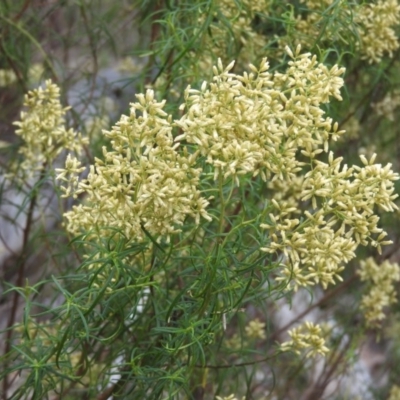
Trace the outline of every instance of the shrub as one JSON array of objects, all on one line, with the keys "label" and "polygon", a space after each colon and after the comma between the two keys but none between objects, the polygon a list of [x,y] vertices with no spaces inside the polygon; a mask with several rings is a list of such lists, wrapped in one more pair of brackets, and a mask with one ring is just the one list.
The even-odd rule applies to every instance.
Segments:
[{"label": "shrub", "polygon": [[[399,346],[396,289],[400,278],[396,255],[398,239],[398,162],[396,156],[398,30],[400,7],[396,1],[244,1],[137,2],[131,5],[89,0],[75,4],[39,5],[18,1],[0,6],[3,33],[0,39],[3,95],[15,98],[2,112],[4,122],[18,112],[24,91],[23,110],[2,146],[1,237],[3,248],[2,389],[5,399],[78,398],[181,399],[288,398],[327,398],[332,394],[381,398],[394,395]],[[362,346],[369,337],[378,337],[392,349],[384,382],[366,382],[362,390],[345,382],[354,378],[346,370],[363,361]],[[117,40],[122,26],[125,36],[133,19],[138,26],[127,46]],[[88,79],[72,83],[67,74],[78,77],[80,62],[88,63]],[[112,69],[105,68],[113,54],[131,56]],[[290,318],[285,320],[283,302],[293,303]],[[66,62],[57,63],[52,51]],[[112,45],[101,48],[106,37]]]}]

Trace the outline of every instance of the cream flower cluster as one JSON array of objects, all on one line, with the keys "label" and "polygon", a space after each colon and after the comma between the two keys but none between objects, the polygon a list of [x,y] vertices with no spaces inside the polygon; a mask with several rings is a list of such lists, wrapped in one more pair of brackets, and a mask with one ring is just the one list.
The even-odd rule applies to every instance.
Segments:
[{"label": "cream flower cluster", "polygon": [[322,336],[322,330],[320,326],[311,322],[305,322],[305,323],[289,331],[288,333],[291,338],[291,340],[281,344],[281,351],[294,351],[295,353],[300,355],[303,350],[307,351],[306,357],[313,357],[319,354],[324,356],[330,351],[325,345],[325,340]]},{"label": "cream flower cluster", "polygon": [[257,318],[248,323],[248,324],[245,328],[245,332],[247,340],[248,339],[264,339],[266,338],[265,327],[266,326],[264,322],[262,322]]},{"label": "cream flower cluster", "polygon": [[[344,264],[354,258],[357,246],[371,244],[381,250],[381,246],[391,242],[385,240],[386,233],[378,227],[379,217],[375,212],[376,205],[385,211],[396,210],[393,182],[398,178],[389,165],[374,164],[376,154],[369,160],[361,156],[363,167],[342,165],[342,158],[337,158],[330,152],[326,163],[318,159],[323,152],[329,151],[329,140],[335,140],[343,133],[331,119],[325,116],[321,106],[333,97],[340,100],[340,90],[344,80],[339,76],[345,71],[335,65],[329,69],[309,54],[301,54],[299,45],[294,54],[288,47],[287,52],[292,59],[285,73],[269,73],[267,60],[263,59],[259,68],[250,65],[251,72],[240,75],[231,73],[232,63],[225,69],[219,59],[212,82],[204,82],[199,91],[188,87],[181,110],[187,110],[180,119],[175,121],[162,110],[166,102],[157,103],[152,91],[137,96],[139,102],[132,105],[130,117],[124,115],[114,128],[105,134],[111,141],[112,150],[103,149],[103,159],[96,159],[86,180],[79,182],[76,177],[82,169],[77,159],[68,158],[66,167],[58,177],[69,183],[65,195],[88,194],[87,201],[66,214],[68,230],[73,233],[108,228],[121,230],[129,238],[143,238],[146,231],[160,238],[177,232],[187,216],[192,216],[198,224],[201,216],[210,220],[206,210],[208,203],[197,189],[202,171],[195,166],[203,156],[214,174],[214,178],[226,182],[232,179],[239,185],[252,176],[260,175],[270,188],[289,187],[265,204],[268,215],[261,225],[269,234],[263,251],[277,254],[283,266],[281,280],[289,281],[294,288],[320,283],[325,288],[339,278]],[[194,153],[181,146],[182,140],[194,146]],[[174,139],[171,132],[178,127],[179,133]]]},{"label": "cream flower cluster", "polygon": [[398,208],[393,201],[397,196],[394,192],[394,181],[400,177],[391,170],[391,163],[384,167],[374,163],[376,154],[369,160],[361,156],[364,167],[354,166],[349,168],[345,165],[341,167],[342,158],[334,158],[330,151],[328,163],[314,160],[310,171],[305,174],[302,190],[302,201],[311,201],[312,210],[305,210],[301,221],[291,216],[297,209],[293,207],[286,208],[275,200],[270,201],[274,211],[269,214],[270,223],[262,224],[262,228],[269,229],[271,243],[262,249],[270,253],[281,252],[286,256],[286,263],[283,270],[283,276],[277,279],[291,281],[294,288],[321,283],[325,289],[329,283],[335,283],[335,278],[341,280],[339,273],[343,270],[343,264],[354,258],[357,246],[371,244],[381,250],[381,246],[392,242],[384,240],[387,233],[378,227],[379,217],[374,211],[375,205],[386,211],[393,211]]},{"label": "cream flower cluster", "polygon": [[380,62],[386,52],[391,58],[394,51],[399,48],[398,36],[393,28],[400,24],[400,6],[397,0],[380,0],[375,3],[362,5],[355,13],[355,20],[360,26],[359,32],[361,39],[361,46],[362,58],[367,59],[369,63]]},{"label": "cream flower cluster", "polygon": [[329,102],[330,95],[341,100],[339,89],[344,84],[341,75],[345,70],[336,66],[330,69],[316,61],[316,57],[309,54],[300,54],[300,45],[294,55],[288,47],[287,53],[293,58],[285,74],[270,74],[268,61],[264,58],[258,68],[250,64],[251,73],[244,72],[243,76],[230,73],[233,63],[224,68],[220,60],[214,70],[214,77],[211,83],[204,82],[199,90],[188,88],[185,94],[186,113],[177,123],[183,132],[176,140],[185,140],[198,146],[201,153],[214,168],[216,179],[220,174],[226,179],[231,176],[239,183],[238,176],[246,174],[261,175],[264,180],[275,179],[294,178],[303,165],[296,157],[297,151],[302,150],[307,154],[318,153],[317,146],[322,145],[326,148],[330,138],[337,139],[342,132],[337,132],[337,123],[333,127],[331,118],[324,118],[321,104]]},{"label": "cream flower cluster", "polygon": [[4,87],[8,86],[17,81],[17,78],[14,72],[15,71],[13,71],[9,69],[0,69],[0,87]]},{"label": "cream flower cluster", "polygon": [[387,260],[380,265],[377,264],[374,259],[370,257],[366,261],[361,261],[358,273],[361,280],[369,283],[370,289],[368,294],[363,296],[361,303],[361,308],[364,313],[368,325],[373,326],[379,325],[379,324],[385,317],[384,308],[392,304],[397,302],[394,282],[400,281],[400,266],[396,263],[392,263]]},{"label": "cream flower cluster", "polygon": [[395,111],[400,105],[400,90],[394,90],[390,92],[379,102],[372,104],[372,106],[375,111],[377,115],[385,117],[391,121],[395,120],[396,115]]},{"label": "cream flower cluster", "polygon": [[[387,212],[396,209],[393,181],[399,178],[391,169],[391,165],[374,164],[375,155],[369,161],[361,155],[364,168],[341,166],[342,158],[335,158],[331,152],[327,163],[317,160],[317,155],[329,149],[329,139],[336,140],[342,133],[330,118],[325,118],[321,105],[329,101],[330,96],[341,99],[339,90],[344,82],[340,76],[345,71],[335,66],[329,69],[308,54],[301,55],[299,46],[295,55],[287,48],[288,55],[293,58],[285,74],[268,72],[268,62],[264,59],[258,69],[251,65],[251,74],[245,73],[241,76],[230,73],[232,64],[224,68],[221,61],[214,69],[214,77],[211,83],[204,82],[200,90],[187,89],[185,95],[186,112],[176,124],[182,130],[176,141],[184,140],[196,146],[214,170],[214,177],[226,180],[233,178],[239,186],[241,175],[260,175],[265,180],[269,180],[268,187],[274,187],[274,182],[284,182],[288,188],[293,181],[298,186],[297,195],[303,202],[311,201],[312,210],[304,211],[302,221],[291,216],[299,212],[299,208],[291,201],[273,199],[270,203],[269,223],[263,223],[261,227],[269,230],[270,243],[261,249],[272,253],[277,252],[286,256],[286,262],[281,279],[291,280],[294,287],[320,283],[325,287],[339,278],[344,264],[354,258],[357,246],[370,243],[379,249],[390,242],[384,240],[386,233],[377,226],[379,219],[373,207],[378,206]],[[299,153],[310,160],[308,165],[300,160]],[[300,171],[304,174],[304,179],[297,176]]]},{"label": "cream flower cluster", "polygon": [[267,182],[267,186],[273,195],[274,200],[279,204],[281,208],[286,209],[292,209],[294,214],[298,214],[302,211],[298,207],[300,200],[301,202],[302,194],[301,190],[303,189],[304,176],[297,176],[291,179],[289,185],[287,180],[277,180],[277,179]]},{"label": "cream flower cluster", "polygon": [[243,336],[238,333],[234,333],[230,338],[225,339],[225,344],[226,348],[232,351],[238,350],[244,347],[247,347],[256,340],[262,340],[266,339],[266,330],[265,332],[266,324],[260,321],[257,317],[256,319],[249,321],[248,325],[245,328]]},{"label": "cream flower cluster", "polygon": [[[29,66],[28,75],[27,77],[29,85],[35,85],[39,83],[44,73],[44,68],[42,64],[38,63],[34,63]],[[18,78],[14,71],[10,69],[0,69],[0,87],[5,87],[13,84],[17,82]]]},{"label": "cream flower cluster", "polygon": [[[200,170],[193,167],[196,161],[197,153],[189,153],[186,148],[178,150],[179,144],[174,142],[172,134],[172,119],[163,109],[165,102],[156,102],[153,91],[148,90],[146,95],[137,94],[138,102],[131,104],[130,115],[122,117],[112,130],[103,134],[110,139],[112,150],[103,147],[103,159],[96,158],[95,164],[91,166],[88,177],[66,189],[65,196],[86,193],[86,201],[65,214],[67,221],[67,229],[75,235],[83,231],[101,234],[95,230],[114,230],[119,230],[130,239],[143,239],[146,231],[160,239],[164,235],[168,241],[171,234],[179,231],[187,216],[193,216],[197,225],[201,217],[211,219],[205,210],[208,203],[200,194],[198,189]],[[67,180],[80,171],[80,163],[75,159],[69,158],[65,169],[59,174],[58,178]]]},{"label": "cream flower cluster", "polygon": [[[68,158],[65,170],[58,177],[69,183],[65,195],[88,194],[87,203],[79,205],[66,214],[69,230],[74,233],[99,227],[120,229],[129,237],[143,238],[143,228],[155,235],[171,235],[188,215],[194,216],[198,224],[200,216],[209,218],[206,212],[207,201],[202,198],[197,188],[200,170],[193,167],[198,153],[188,153],[185,148],[178,153],[179,142],[183,140],[194,145],[214,169],[215,179],[233,179],[240,185],[239,175],[261,175],[270,187],[284,181],[288,188],[297,181],[297,197],[304,202],[311,201],[312,210],[304,211],[302,221],[292,214],[300,214],[295,202],[277,198],[270,202],[269,221],[260,226],[269,231],[270,241],[262,250],[286,254],[286,262],[281,279],[291,279],[294,287],[320,283],[325,287],[338,278],[344,264],[354,258],[356,246],[370,243],[380,249],[386,235],[377,225],[379,218],[374,211],[375,204],[387,211],[395,210],[393,181],[399,177],[392,172],[390,164],[384,167],[362,156],[364,168],[341,166],[342,158],[335,158],[331,152],[327,164],[316,159],[321,152],[328,150],[328,140],[337,138],[341,134],[330,118],[325,118],[320,105],[329,101],[330,96],[341,99],[339,90],[343,83],[341,75],[344,71],[336,66],[329,69],[308,54],[301,55],[299,46],[295,55],[287,48],[288,54],[293,58],[285,74],[268,72],[268,62],[264,59],[258,69],[250,65],[252,72],[241,75],[231,74],[232,63],[225,69],[220,61],[214,69],[215,76],[210,84],[204,82],[200,90],[187,89],[185,95],[186,113],[174,123],[163,110],[164,103],[156,103],[151,92],[138,96],[139,102],[132,105],[130,117],[123,116],[117,125],[105,135],[110,138],[113,151],[103,150],[104,160],[97,159],[86,181],[78,182],[76,176],[82,171],[77,159]],[[297,157],[299,150],[309,161],[308,173],[304,169],[306,164]],[[173,140],[172,127],[179,127],[181,134]],[[305,175],[301,179],[296,175],[301,171]]]},{"label": "cream flower cluster", "polygon": [[44,88],[40,87],[27,93],[25,97],[24,104],[26,111],[21,112],[21,121],[13,123],[18,127],[15,133],[22,138],[24,142],[20,149],[20,152],[24,158],[21,166],[26,174],[32,174],[34,171],[41,170],[45,164],[50,165],[60,153],[66,149],[72,151],[80,152],[86,141],[82,138],[80,134],[71,129],[66,129],[65,124],[65,115],[68,108],[64,108],[60,102],[60,88],[49,80],[45,84]]}]

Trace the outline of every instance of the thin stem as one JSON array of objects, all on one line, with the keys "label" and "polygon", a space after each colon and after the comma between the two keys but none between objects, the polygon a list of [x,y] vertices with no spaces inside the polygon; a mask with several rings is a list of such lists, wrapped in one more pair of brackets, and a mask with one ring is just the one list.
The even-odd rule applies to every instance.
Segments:
[{"label": "thin stem", "polygon": [[23,5],[18,13],[14,18],[13,16],[13,21],[16,22],[21,18],[28,8],[31,2],[31,0],[25,0],[24,4]]},{"label": "thin stem", "polygon": [[[16,264],[18,265],[18,272],[16,286],[21,288],[25,274],[25,268],[28,257],[29,256],[28,251],[29,238],[32,226],[34,210],[37,203],[38,194],[40,186],[40,183],[44,178],[46,170],[46,162],[42,167],[40,175],[36,183],[34,191],[29,204],[26,223],[23,232],[23,238],[22,249],[18,260]],[[13,332],[13,326],[16,320],[19,294],[15,289],[13,296],[10,316],[7,325],[7,331],[4,356],[7,356],[11,348],[11,339]],[[8,375],[5,375],[3,383],[3,393],[6,394],[8,389]],[[7,358],[5,358],[5,364],[4,369],[7,370]]]},{"label": "thin stem", "polygon": [[223,230],[224,225],[225,213],[226,203],[224,199],[223,186],[223,177],[221,172],[220,172],[218,181],[219,187],[218,185],[219,190],[220,204],[220,210],[219,227],[218,232],[220,236],[223,233],[224,229]]},{"label": "thin stem", "polygon": [[329,292],[324,295],[320,300],[310,306],[309,307],[280,329],[276,331],[270,336],[269,341],[276,341],[280,334],[286,331],[292,325],[305,316],[315,308],[319,307],[321,305],[331,298],[335,296],[346,288],[357,279],[357,275],[355,272],[352,276]]}]

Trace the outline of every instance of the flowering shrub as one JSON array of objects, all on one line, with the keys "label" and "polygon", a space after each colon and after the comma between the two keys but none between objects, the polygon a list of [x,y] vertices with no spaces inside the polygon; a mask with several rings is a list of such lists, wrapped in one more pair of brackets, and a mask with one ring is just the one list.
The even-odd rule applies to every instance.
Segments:
[{"label": "flowering shrub", "polygon": [[[391,123],[396,123],[397,89],[380,80],[376,90],[376,76],[391,76],[397,58],[399,11],[398,2],[306,1],[286,5],[270,1],[210,1],[176,6],[135,4],[134,11],[144,18],[143,28],[151,43],[137,45],[148,57],[148,65],[123,61],[140,84],[129,108],[113,124],[102,106],[97,117],[80,121],[71,107],[63,106],[62,90],[50,79],[36,89],[28,90],[16,129],[15,160],[2,167],[5,184],[0,202],[18,209],[15,218],[1,211],[17,227],[19,214],[24,214],[21,246],[15,260],[17,278],[6,283],[5,298],[10,305],[3,327],[2,390],[6,398],[162,398],[225,399],[248,398],[321,398],[328,396],[333,375],[340,381],[360,353],[348,354],[374,332],[389,338],[387,313],[398,309],[396,291],[400,277],[398,263],[389,261],[400,236],[386,215],[398,218],[397,192],[399,164],[390,148],[398,139]],[[50,216],[34,214],[42,193],[51,188],[60,210],[56,228],[40,223]],[[311,294],[311,302],[282,323],[282,300],[293,301],[306,290]],[[3,84],[12,87],[25,78],[29,83],[29,69],[21,71],[11,62],[11,68],[2,70]],[[19,206],[6,197],[12,184],[29,194]],[[39,238],[46,238],[46,256],[31,257]],[[87,30],[91,7],[81,5],[82,19]],[[40,279],[31,278],[29,272],[35,263],[44,271]],[[94,35],[89,35],[94,57],[94,71],[98,68]],[[393,399],[397,386],[388,384],[383,393]],[[18,24],[0,14],[18,34]],[[4,252],[11,248],[3,237]],[[0,146],[12,150],[11,143]],[[342,294],[351,286],[347,297]]]},{"label": "flowering shrub", "polygon": [[56,85],[47,80],[45,89],[39,88],[29,92],[25,97],[24,105],[28,111],[21,111],[21,121],[14,122],[18,128],[15,133],[24,140],[24,145],[19,149],[23,159],[21,166],[21,170],[30,173],[42,169],[44,164],[51,164],[63,150],[77,151],[81,151],[82,145],[87,144],[87,140],[82,139],[80,135],[72,129],[65,129],[65,117],[66,109],[61,106],[60,99],[60,91],[57,85]]}]

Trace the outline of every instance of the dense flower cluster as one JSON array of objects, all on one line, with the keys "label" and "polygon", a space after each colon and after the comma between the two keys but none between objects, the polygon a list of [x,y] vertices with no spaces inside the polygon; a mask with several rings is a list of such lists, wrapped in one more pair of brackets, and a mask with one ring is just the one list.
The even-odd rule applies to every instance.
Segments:
[{"label": "dense flower cluster", "polygon": [[[201,169],[195,167],[199,152],[214,169],[214,178],[226,181],[233,178],[239,186],[241,175],[254,176],[260,174],[270,188],[284,187],[293,189],[279,190],[280,195],[267,203],[268,217],[261,227],[269,231],[269,240],[262,250],[283,256],[283,274],[277,279],[288,280],[294,288],[320,283],[324,287],[338,279],[345,263],[354,258],[357,246],[371,244],[381,250],[381,246],[390,243],[385,240],[386,233],[378,226],[379,217],[375,214],[375,205],[386,211],[396,210],[393,180],[399,179],[389,165],[374,164],[376,154],[369,160],[361,156],[364,167],[341,165],[343,158],[335,158],[331,151],[327,163],[317,159],[320,154],[329,150],[329,139],[335,140],[343,133],[330,118],[325,117],[321,105],[328,102],[331,96],[341,100],[339,91],[343,83],[341,76],[344,70],[334,65],[330,70],[309,54],[300,54],[299,46],[294,54],[288,47],[287,52],[292,59],[286,72],[271,74],[265,58],[259,68],[250,66],[252,72],[239,75],[230,72],[233,63],[224,68],[220,60],[214,70],[214,77],[211,83],[204,82],[199,91],[188,87],[185,93],[185,102],[181,108],[187,111],[175,122],[163,111],[164,103],[156,103],[153,92],[138,96],[139,102],[132,105],[130,117],[123,116],[116,126],[104,135],[111,139],[112,151],[103,148],[104,160],[97,159],[86,180],[78,182],[76,177],[82,169],[76,159],[68,158],[65,170],[61,171],[59,178],[69,182],[65,195],[88,194],[87,202],[79,205],[66,214],[68,230],[73,233],[106,228],[121,229],[128,238],[143,238],[144,229],[154,235],[167,237],[178,230],[188,215],[193,216],[198,224],[200,216],[210,219],[205,209],[208,203],[197,190]],[[198,150],[192,154],[180,146],[181,140],[193,145]],[[180,134],[174,139],[171,132],[177,126]],[[300,199],[305,207],[298,207]]]},{"label": "dense flower cluster", "polygon": [[294,58],[285,74],[270,74],[268,61],[264,58],[258,68],[250,64],[251,73],[246,73],[242,76],[230,73],[233,63],[224,68],[221,62],[214,69],[213,83],[204,82],[200,90],[187,89],[185,95],[185,105],[187,112],[177,123],[183,133],[177,138],[197,145],[202,155],[207,157],[207,162],[213,165],[216,177],[221,174],[225,179],[232,175],[238,183],[237,176],[246,174],[261,175],[264,180],[275,179],[294,178],[303,164],[295,157],[299,150],[314,156],[320,152],[316,147],[322,145],[327,148],[329,138],[337,139],[342,132],[337,132],[337,124],[332,127],[332,119],[323,117],[324,112],[320,107],[322,103],[328,102],[330,96],[341,99],[339,90],[344,81],[339,77],[345,70],[335,66],[330,69],[320,63],[308,53],[300,55],[300,45],[296,50],[296,56],[287,48],[288,53]]},{"label": "dense flower cluster", "polygon": [[397,0],[380,0],[375,3],[362,5],[355,13],[355,20],[360,26],[359,32],[361,39],[361,48],[362,58],[367,59],[369,63],[380,62],[386,52],[391,58],[394,51],[399,48],[399,44],[398,37],[393,27],[400,25],[400,6]]},{"label": "dense flower cluster", "polygon": [[394,282],[400,281],[400,266],[396,263],[392,263],[387,260],[380,265],[378,265],[373,258],[368,258],[367,260],[361,261],[358,273],[361,280],[369,283],[370,288],[369,293],[363,296],[361,303],[361,308],[363,311],[368,325],[373,326],[378,325],[385,317],[384,308],[392,304],[397,302]]},{"label": "dense flower cluster", "polygon": [[312,211],[305,210],[303,221],[289,216],[297,209],[284,207],[275,200],[271,200],[275,212],[269,214],[270,222],[261,226],[270,231],[271,243],[263,249],[269,252],[281,251],[286,255],[288,265],[284,267],[282,279],[291,280],[295,288],[320,283],[325,287],[335,279],[341,279],[339,274],[343,269],[343,264],[355,257],[355,251],[358,245],[366,245],[370,243],[381,251],[381,246],[392,242],[384,240],[387,233],[377,226],[379,219],[374,210],[376,205],[386,211],[394,211],[398,207],[392,202],[396,197],[393,181],[399,178],[392,170],[390,164],[384,167],[374,163],[376,154],[369,160],[361,156],[364,167],[353,166],[349,169],[346,165],[341,168],[341,158],[334,159],[332,151],[327,164],[314,159],[314,166],[305,176],[302,189],[302,201],[311,200]]},{"label": "dense flower cluster", "polygon": [[[268,229],[271,242],[262,249],[272,253],[279,251],[286,255],[286,262],[281,279],[291,280],[294,287],[312,285],[319,282],[325,287],[339,278],[344,264],[354,258],[357,246],[371,244],[379,249],[390,242],[384,240],[386,234],[377,225],[379,219],[374,210],[376,205],[389,212],[397,208],[393,201],[396,197],[393,182],[399,177],[391,169],[390,163],[384,167],[374,163],[376,154],[369,161],[361,155],[364,168],[341,166],[342,158],[335,158],[331,151],[327,164],[316,159],[319,154],[329,149],[328,138],[336,139],[343,132],[337,132],[337,127],[329,118],[323,119],[323,112],[317,105],[328,101],[330,94],[340,99],[339,89],[343,81],[337,76],[344,71],[334,67],[330,71],[312,62],[308,56],[296,58],[288,51],[295,59],[285,75],[278,75],[278,79],[288,83],[291,96],[281,107],[270,101],[274,95],[282,98],[281,90],[273,92],[277,75],[260,85],[269,96],[263,103],[267,103],[274,112],[269,121],[269,107],[258,115],[254,113],[255,107],[248,109],[246,124],[258,139],[264,139],[264,143],[258,148],[249,140],[238,143],[246,143],[247,170],[243,167],[241,173],[250,172],[249,159],[254,161],[254,175],[263,165],[267,167],[263,177],[271,178],[270,187],[274,187],[274,179],[287,187],[291,187],[291,181],[298,182],[297,197],[304,202],[311,200],[312,210],[306,210],[301,217],[292,215],[300,213],[292,197],[290,202],[277,198],[270,202],[269,222],[261,224],[262,228]],[[202,150],[208,155],[208,161],[221,168],[225,176],[235,172],[232,167],[241,168],[241,163],[232,156],[231,168],[214,159],[216,154],[220,159],[228,153],[229,145],[217,125],[214,129],[224,141],[219,155],[214,146],[208,154],[204,144],[204,137],[200,136],[204,129],[195,131]],[[229,138],[233,137],[232,132],[241,132],[236,128],[244,119],[240,113],[235,122],[235,112],[231,111]],[[310,170],[306,172],[303,164],[297,157],[296,149],[300,150],[302,155],[310,159]],[[303,169],[304,177],[294,179],[294,173]],[[256,129],[257,121],[262,121],[260,132]],[[270,143],[274,140],[277,145],[272,151]],[[232,84],[233,78],[228,76],[227,81]],[[237,97],[239,105],[241,98],[238,93]],[[249,105],[248,96],[244,97]],[[249,150],[255,148],[254,154]],[[261,158],[255,158],[261,153]]]},{"label": "dense flower cluster", "polygon": [[67,150],[80,152],[85,141],[80,134],[71,129],[66,129],[65,124],[65,116],[67,109],[62,106],[60,102],[60,88],[49,80],[45,84],[44,88],[40,87],[27,93],[24,103],[26,111],[21,112],[21,121],[13,123],[18,127],[15,133],[22,138],[24,142],[20,149],[23,159],[21,167],[26,174],[30,174],[37,170],[41,170],[45,164],[50,165],[62,151]]},{"label": "dense flower cluster", "polygon": [[304,180],[304,176],[299,176],[294,177],[290,181],[290,186],[286,180],[277,180],[277,179],[267,182],[267,186],[269,190],[273,193],[274,200],[278,202],[280,206],[286,209],[292,209],[294,213],[300,213],[300,209],[298,209],[299,202],[301,201],[302,195],[302,189]]},{"label": "dense flower cluster", "polygon": [[78,183],[73,177],[80,172],[80,164],[75,158],[69,158],[65,169],[60,171],[58,178],[74,182],[66,191],[65,196],[87,193],[86,203],[75,206],[65,214],[67,221],[67,228],[73,235],[84,231],[93,233],[97,230],[114,229],[120,230],[130,239],[143,239],[146,231],[157,237],[165,236],[168,240],[171,233],[176,233],[188,215],[194,217],[197,225],[201,216],[210,219],[205,209],[208,203],[200,194],[198,188],[200,170],[193,167],[198,153],[191,154],[185,148],[177,150],[179,145],[173,142],[171,117],[163,109],[165,102],[157,102],[152,91],[148,90],[146,95],[141,94],[137,95],[139,102],[131,104],[130,116],[123,116],[110,132],[105,131],[105,136],[111,140],[112,151],[103,146],[103,159],[96,158],[95,165],[91,166],[88,178]]},{"label": "dense flower cluster", "polygon": [[294,351],[295,353],[300,355],[303,350],[307,350],[307,357],[313,357],[319,354],[324,356],[328,353],[329,349],[325,345],[325,340],[322,336],[322,330],[320,326],[315,324],[311,322],[305,322],[305,323],[289,331],[288,333],[291,338],[291,340],[281,344],[281,351]]}]

